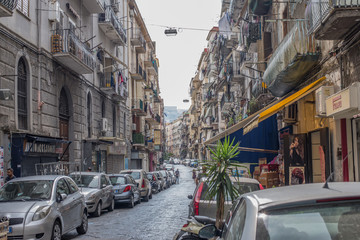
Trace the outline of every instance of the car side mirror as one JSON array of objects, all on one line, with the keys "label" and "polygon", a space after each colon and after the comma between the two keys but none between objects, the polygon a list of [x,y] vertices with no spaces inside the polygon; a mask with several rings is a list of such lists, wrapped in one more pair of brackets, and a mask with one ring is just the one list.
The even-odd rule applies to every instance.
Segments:
[{"label": "car side mirror", "polygon": [[106,184],[102,184],[101,188],[105,188],[107,185]]},{"label": "car side mirror", "polygon": [[215,225],[211,224],[210,224],[203,227],[199,230],[199,234],[198,234],[200,238],[205,239],[210,239],[216,237],[216,236],[220,236],[220,232],[216,227]]},{"label": "car side mirror", "polygon": [[67,194],[61,193],[63,194],[57,193],[56,202],[58,202],[59,203],[67,198]]},{"label": "car side mirror", "polygon": [[188,198],[188,199],[192,200],[193,198],[193,196],[191,194],[187,196]]}]

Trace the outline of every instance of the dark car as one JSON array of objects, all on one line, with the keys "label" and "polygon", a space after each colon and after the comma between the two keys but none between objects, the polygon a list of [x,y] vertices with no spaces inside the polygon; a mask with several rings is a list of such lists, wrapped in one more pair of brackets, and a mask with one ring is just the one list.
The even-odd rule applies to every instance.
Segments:
[{"label": "dark car", "polygon": [[113,187],[108,177],[105,173],[87,172],[75,172],[70,174],[70,176],[75,182],[80,189],[82,194],[85,196],[86,203],[89,213],[97,217],[101,215],[102,210],[106,209],[109,211],[113,211],[115,202],[114,201],[114,196]]},{"label": "dark car", "polygon": [[161,191],[161,180],[159,180],[156,173],[154,172],[149,172],[148,171],[147,176],[150,182],[152,187],[152,191],[153,193],[157,193]]},{"label": "dark car", "polygon": [[113,187],[115,198],[114,196],[115,202],[116,204],[121,203],[127,203],[131,209],[135,206],[135,203],[140,203],[141,201],[140,191],[139,190],[136,182],[132,176],[127,174],[111,174],[109,175],[108,175]]},{"label": "dark car", "polygon": [[[322,184],[306,184],[262,190],[245,194],[239,198],[226,219],[221,235],[221,239],[228,240],[238,239],[242,240],[297,239],[330,239],[334,240],[351,239],[359,239],[360,233],[360,229],[359,225],[360,221],[360,182],[341,182],[337,183],[329,183],[327,188]],[[202,236],[206,235],[206,240],[214,236],[212,235],[218,235],[214,225],[208,225],[201,229],[199,234]]]},{"label": "dark car", "polygon": [[172,185],[171,181],[172,181],[170,176],[167,170],[160,170],[159,172],[161,173],[165,180],[166,186],[166,188],[168,188]]},{"label": "dark car", "polygon": [[164,190],[165,188],[166,190],[166,180],[164,176],[159,172],[161,171],[156,171],[152,173],[155,173],[157,177],[160,182],[160,191]]}]

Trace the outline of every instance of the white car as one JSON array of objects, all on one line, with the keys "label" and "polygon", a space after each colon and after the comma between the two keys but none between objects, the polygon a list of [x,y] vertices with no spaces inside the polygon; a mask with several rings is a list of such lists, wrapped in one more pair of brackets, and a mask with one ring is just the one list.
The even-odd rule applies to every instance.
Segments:
[{"label": "white car", "polygon": [[173,171],[174,169],[174,165],[172,164],[167,164],[165,167],[165,169],[169,171]]}]

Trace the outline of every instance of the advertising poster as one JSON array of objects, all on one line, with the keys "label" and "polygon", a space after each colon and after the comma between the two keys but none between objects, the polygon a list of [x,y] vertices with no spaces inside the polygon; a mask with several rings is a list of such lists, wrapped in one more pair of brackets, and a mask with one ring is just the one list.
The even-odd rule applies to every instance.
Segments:
[{"label": "advertising poster", "polygon": [[289,178],[290,180],[289,185],[292,185],[305,184],[305,178],[304,167],[289,167]]},{"label": "advertising poster", "polygon": [[304,168],[306,160],[306,134],[298,134],[294,135],[289,135],[284,137],[284,157],[285,179],[286,185],[302,184],[305,183],[305,170]]}]

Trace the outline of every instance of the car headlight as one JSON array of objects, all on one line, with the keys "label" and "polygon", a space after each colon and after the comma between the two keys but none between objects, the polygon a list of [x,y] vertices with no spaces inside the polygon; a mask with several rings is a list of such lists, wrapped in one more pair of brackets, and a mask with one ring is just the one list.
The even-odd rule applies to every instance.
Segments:
[{"label": "car headlight", "polygon": [[87,201],[95,201],[96,197],[96,194],[91,194],[87,199]]},{"label": "car headlight", "polygon": [[51,208],[52,207],[48,205],[46,206],[42,206],[38,208],[34,214],[32,221],[33,219],[33,221],[37,221],[42,219],[46,217],[50,212]]}]

